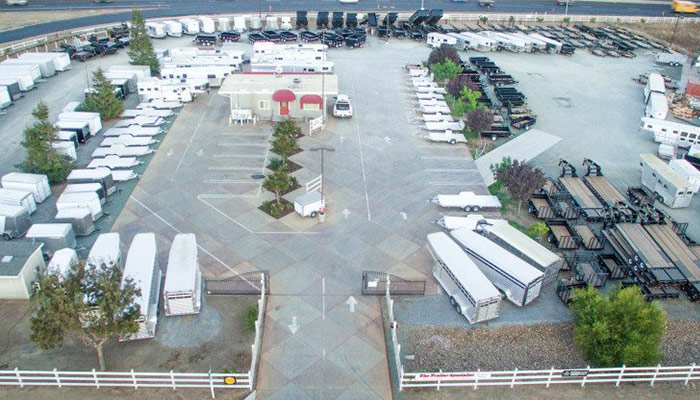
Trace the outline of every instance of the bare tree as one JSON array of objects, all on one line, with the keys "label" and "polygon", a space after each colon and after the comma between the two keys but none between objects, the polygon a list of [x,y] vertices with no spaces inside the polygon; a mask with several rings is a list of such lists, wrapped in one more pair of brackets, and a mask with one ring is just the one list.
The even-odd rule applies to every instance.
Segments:
[{"label": "bare tree", "polygon": [[428,64],[432,65],[436,63],[441,63],[448,59],[452,61],[457,65],[461,65],[461,59],[456,49],[452,46],[446,44],[442,44],[439,48],[434,49],[429,55]]},{"label": "bare tree", "polygon": [[521,207],[522,203],[528,200],[531,194],[536,190],[544,185],[546,180],[545,176],[542,170],[524,162],[514,160],[511,165],[497,172],[497,178],[502,182],[509,192],[518,202],[517,215],[520,216]]}]

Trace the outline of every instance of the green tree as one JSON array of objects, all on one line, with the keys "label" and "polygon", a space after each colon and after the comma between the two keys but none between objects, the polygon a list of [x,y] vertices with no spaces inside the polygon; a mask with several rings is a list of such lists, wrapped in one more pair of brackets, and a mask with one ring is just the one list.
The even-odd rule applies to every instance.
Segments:
[{"label": "green tree", "polygon": [[126,337],[138,331],[138,319],[140,315],[140,306],[135,303],[135,298],[140,295],[140,291],[130,277],[122,281],[122,270],[117,264],[103,265],[86,268],[84,264],[75,264],[64,276],[55,271],[50,271],[39,280],[40,288],[32,297],[33,314],[30,320],[30,339],[46,350],[53,349],[62,344],[69,335],[74,334],[86,345],[95,349],[101,371],[106,369],[103,347],[105,343],[119,337]]},{"label": "green tree", "polygon": [[266,177],[262,184],[263,188],[275,194],[275,200],[278,205],[282,206],[282,195],[294,186],[294,182],[290,176],[287,168],[282,167]]},{"label": "green tree", "polygon": [[54,149],[52,145],[55,140],[55,134],[58,129],[48,121],[49,111],[45,103],[39,102],[31,114],[37,119],[32,126],[25,128],[23,140],[20,144],[26,149],[26,155],[24,160],[19,164],[15,166],[22,171],[28,173],[45,174],[51,183],[56,183],[63,182],[73,168],[74,164],[70,157],[59,153]]},{"label": "green tree", "polygon": [[478,100],[482,95],[481,91],[476,90],[472,90],[468,87],[463,87],[460,92],[461,96],[460,97],[465,105],[465,111],[468,112],[474,110],[478,107]]},{"label": "green tree", "polygon": [[432,50],[427,61],[428,65],[444,62],[446,60],[450,60],[456,64],[461,65],[461,59],[456,48],[453,46],[443,43],[437,48]]},{"label": "green tree", "polygon": [[499,163],[495,163],[490,166],[491,172],[495,175],[497,175],[499,171],[505,170],[507,168],[512,164],[512,158],[508,156],[509,157],[503,157],[502,159]]},{"label": "green tree", "polygon": [[273,135],[276,137],[285,136],[289,136],[295,138],[301,136],[301,128],[294,121],[290,119],[286,119],[276,123],[274,129]]},{"label": "green tree", "polygon": [[575,289],[571,310],[575,324],[574,335],[576,342],[591,363],[600,367],[637,366],[653,365],[661,360],[660,346],[662,338],[666,330],[666,314],[657,301],[647,302],[638,285],[623,289],[619,286],[606,296],[591,286],[585,289]]},{"label": "green tree", "polygon": [[284,136],[278,136],[272,143],[272,151],[277,154],[282,158],[283,165],[287,165],[288,157],[294,154],[299,148],[296,139],[292,136],[282,135]]},{"label": "green tree", "polygon": [[149,66],[152,74],[157,74],[159,70],[159,66],[157,58],[154,51],[152,42],[147,32],[144,19],[141,11],[136,8],[132,10],[132,16],[130,34],[130,41],[128,53],[131,64]]},{"label": "green tree", "polygon": [[541,244],[542,238],[544,238],[549,232],[549,228],[546,224],[545,222],[538,222],[533,224],[528,228],[528,232],[529,232],[531,236],[534,236]]},{"label": "green tree", "polygon": [[528,200],[533,192],[543,186],[546,180],[544,174],[540,168],[536,168],[527,163],[514,160],[509,166],[496,172],[496,178],[502,182],[507,189],[510,195],[518,201],[517,215],[520,216],[521,206],[523,202]]},{"label": "green tree", "polygon": [[462,67],[451,60],[447,59],[440,63],[435,63],[430,65],[430,69],[433,74],[435,78],[439,80],[452,78],[462,71]]},{"label": "green tree", "polygon": [[98,112],[103,120],[110,120],[121,116],[124,110],[123,100],[114,93],[115,87],[105,76],[101,67],[93,72],[92,80],[94,92],[86,94],[85,109],[94,112]]}]

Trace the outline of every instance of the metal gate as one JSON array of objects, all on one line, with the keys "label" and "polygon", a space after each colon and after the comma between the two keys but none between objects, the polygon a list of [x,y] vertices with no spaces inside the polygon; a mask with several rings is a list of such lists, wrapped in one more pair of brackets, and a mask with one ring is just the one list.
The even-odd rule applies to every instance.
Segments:
[{"label": "metal gate", "polygon": [[212,295],[241,295],[245,294],[260,295],[262,284],[261,279],[265,279],[265,291],[269,294],[269,275],[268,271],[254,271],[241,274],[225,279],[205,279],[205,287],[206,293]]},{"label": "metal gate", "polygon": [[393,275],[381,272],[371,271],[363,271],[362,276],[362,295],[386,295],[387,281],[390,281],[390,295],[424,295],[425,292],[426,280],[406,280]]}]

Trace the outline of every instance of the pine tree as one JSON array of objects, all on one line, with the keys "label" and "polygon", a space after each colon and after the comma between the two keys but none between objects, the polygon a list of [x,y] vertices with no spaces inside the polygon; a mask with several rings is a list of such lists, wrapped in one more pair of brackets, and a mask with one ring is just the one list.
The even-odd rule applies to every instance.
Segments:
[{"label": "pine tree", "polygon": [[153,49],[152,43],[145,26],[145,21],[141,12],[137,9],[132,9],[132,18],[130,32],[130,49],[128,52],[131,64],[149,66],[152,74],[157,74],[159,70],[159,66],[157,58]]},{"label": "pine tree", "polygon": [[26,155],[24,160],[19,164],[15,166],[22,171],[28,173],[45,174],[51,183],[63,182],[74,167],[73,161],[67,156],[59,153],[54,149],[52,145],[55,140],[55,136],[57,128],[48,121],[49,111],[45,103],[40,102],[32,112],[32,114],[37,120],[34,124],[24,129],[24,138],[21,144],[26,149]]},{"label": "pine tree", "polygon": [[120,117],[124,110],[123,101],[114,93],[115,87],[105,76],[102,68],[98,68],[93,74],[93,81],[92,79],[94,93],[86,94],[85,109],[94,112],[99,112],[100,116],[103,120],[108,120]]}]

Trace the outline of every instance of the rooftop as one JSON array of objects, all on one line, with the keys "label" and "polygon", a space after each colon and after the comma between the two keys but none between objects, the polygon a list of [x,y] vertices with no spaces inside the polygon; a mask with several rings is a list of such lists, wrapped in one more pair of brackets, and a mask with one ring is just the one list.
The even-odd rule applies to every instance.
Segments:
[{"label": "rooftop", "polygon": [[42,243],[33,243],[25,241],[14,241],[10,243],[0,243],[0,276],[5,277],[14,277],[18,275],[24,266],[28,258],[38,249],[42,246]]},{"label": "rooftop", "polygon": [[218,94],[226,95],[250,93],[272,93],[280,89],[289,89],[296,93],[308,93],[333,95],[338,93],[338,77],[333,74],[278,74],[256,73],[246,73],[242,74],[233,74],[228,76],[223,83]]}]

